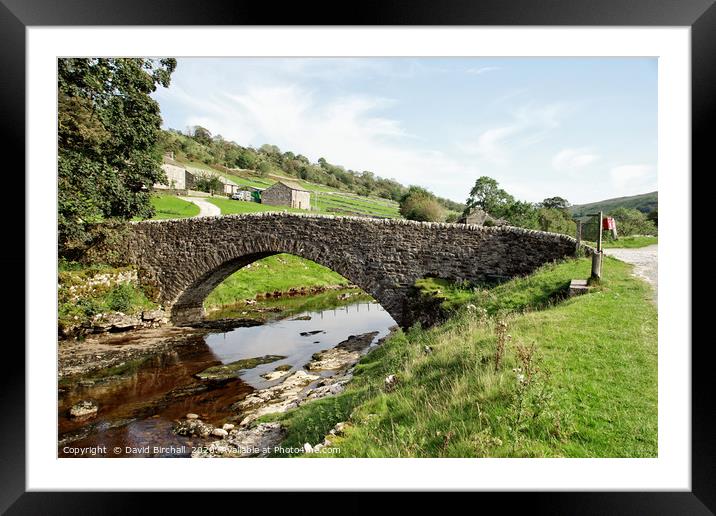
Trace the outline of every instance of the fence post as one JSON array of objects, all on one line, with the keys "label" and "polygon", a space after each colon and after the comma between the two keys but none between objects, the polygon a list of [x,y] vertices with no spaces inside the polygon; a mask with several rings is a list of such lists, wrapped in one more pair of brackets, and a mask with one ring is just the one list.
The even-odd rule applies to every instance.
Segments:
[{"label": "fence post", "polygon": [[602,230],[603,220],[603,213],[601,210],[598,215],[598,231],[597,246],[596,253],[593,254],[592,259],[592,268],[591,277],[598,280],[601,279],[602,248],[603,228]]},{"label": "fence post", "polygon": [[597,280],[601,279],[601,270],[602,252],[595,252],[592,256],[592,268],[591,275],[592,279],[596,279]]}]

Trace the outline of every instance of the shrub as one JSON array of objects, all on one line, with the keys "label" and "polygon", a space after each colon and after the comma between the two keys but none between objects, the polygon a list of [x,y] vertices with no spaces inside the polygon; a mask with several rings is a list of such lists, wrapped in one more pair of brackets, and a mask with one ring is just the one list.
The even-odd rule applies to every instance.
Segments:
[{"label": "shrub", "polygon": [[411,186],[408,192],[401,198],[400,205],[400,213],[406,218],[411,220],[432,222],[443,221],[445,217],[444,209],[433,194],[424,189],[419,187]]},{"label": "shrub", "polygon": [[130,284],[124,283],[125,284],[120,284],[112,288],[108,293],[106,298],[107,306],[111,311],[128,312],[133,308],[136,295],[134,287]]}]

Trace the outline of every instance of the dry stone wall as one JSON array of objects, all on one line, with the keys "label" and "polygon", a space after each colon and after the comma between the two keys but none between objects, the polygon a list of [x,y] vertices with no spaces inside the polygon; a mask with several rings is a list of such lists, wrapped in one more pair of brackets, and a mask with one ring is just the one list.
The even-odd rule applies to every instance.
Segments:
[{"label": "dry stone wall", "polygon": [[544,263],[575,255],[577,241],[569,236],[511,227],[488,227],[442,223],[422,223],[413,221],[278,213],[251,214],[131,223],[124,251],[127,262],[140,267],[140,281],[154,287],[158,301],[171,310],[173,322],[180,324],[193,322],[203,316],[202,300],[225,278],[240,268],[256,260],[278,253],[289,253],[312,260],[337,272],[369,293],[402,325],[410,325],[403,313],[406,295],[416,280],[428,276],[471,281],[528,274]]}]

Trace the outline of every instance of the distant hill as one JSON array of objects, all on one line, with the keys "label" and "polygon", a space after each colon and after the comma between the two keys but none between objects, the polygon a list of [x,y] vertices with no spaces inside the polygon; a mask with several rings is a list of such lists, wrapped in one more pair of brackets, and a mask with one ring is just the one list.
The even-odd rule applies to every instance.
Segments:
[{"label": "distant hill", "polygon": [[636,209],[644,213],[648,213],[658,208],[658,198],[657,191],[652,192],[638,195],[608,199],[591,203],[579,205],[575,205],[570,208],[573,216],[580,217],[590,213],[601,211],[606,213],[620,207],[631,208]]}]

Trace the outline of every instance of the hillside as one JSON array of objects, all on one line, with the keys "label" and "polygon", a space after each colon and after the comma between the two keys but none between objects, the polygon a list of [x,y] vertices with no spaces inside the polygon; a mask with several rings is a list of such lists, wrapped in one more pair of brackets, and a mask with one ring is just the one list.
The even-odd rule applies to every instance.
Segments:
[{"label": "hillside", "polygon": [[644,213],[648,213],[658,208],[658,191],[632,196],[630,196],[608,199],[591,203],[579,205],[575,205],[570,208],[573,216],[580,217],[590,213],[601,211],[607,213],[619,207],[636,209]]},{"label": "hillside", "polygon": [[[408,188],[393,179],[382,178],[369,171],[355,171],[330,163],[322,157],[315,164],[303,155],[281,150],[275,145],[263,145],[258,149],[242,146],[234,142],[226,140],[219,135],[214,136],[206,129],[197,126],[187,134],[172,129],[160,131],[159,149],[162,153],[173,152],[175,161],[190,167],[221,176],[237,184],[260,188],[265,188],[279,180],[286,179],[297,182],[313,194],[312,204],[318,207],[318,211],[344,215],[367,215],[381,217],[398,217],[398,202]],[[437,198],[438,202],[449,212],[462,212],[464,205],[445,198]]]},{"label": "hillside", "polygon": [[[250,170],[232,169],[222,166],[214,166],[183,160],[174,161],[192,169],[200,169],[204,174],[220,176],[238,185],[264,189],[279,181],[286,179],[299,184],[311,193],[311,201],[314,213],[319,213],[348,216],[365,216],[381,218],[399,218],[399,205],[396,201],[372,195],[365,196],[324,185],[314,183],[279,174],[268,174],[264,176]],[[208,200],[222,209],[222,213],[226,214],[276,210],[276,207],[231,200],[223,197],[216,197]],[[291,211],[302,212],[302,210],[286,208],[280,208]]]}]

